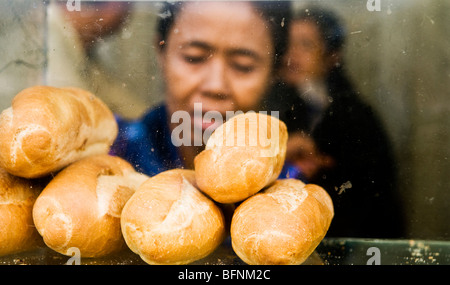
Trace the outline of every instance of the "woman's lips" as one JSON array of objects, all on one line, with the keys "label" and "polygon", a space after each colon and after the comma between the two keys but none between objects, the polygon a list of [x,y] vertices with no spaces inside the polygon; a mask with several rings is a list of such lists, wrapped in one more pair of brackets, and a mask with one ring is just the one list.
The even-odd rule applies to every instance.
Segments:
[{"label": "woman's lips", "polygon": [[[207,129],[211,130],[215,130],[218,127],[223,123],[223,118],[224,118],[221,113],[216,111],[211,111],[217,113],[208,113],[210,114],[205,116],[205,113],[191,115],[191,117],[192,123],[194,128],[201,129],[203,132]],[[221,120],[218,119],[221,118]]]}]

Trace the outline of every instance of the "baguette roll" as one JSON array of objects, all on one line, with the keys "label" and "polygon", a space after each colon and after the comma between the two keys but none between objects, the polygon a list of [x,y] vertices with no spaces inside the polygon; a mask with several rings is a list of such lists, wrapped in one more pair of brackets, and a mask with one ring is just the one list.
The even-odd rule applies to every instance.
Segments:
[{"label": "baguette roll", "polygon": [[35,201],[43,187],[40,183],[11,175],[0,167],[0,256],[16,253],[32,249],[42,244],[42,239],[34,226],[32,215],[32,209]]},{"label": "baguette roll", "polygon": [[82,159],[70,165],[56,175],[43,191],[36,201],[33,210],[33,217],[37,230],[43,238],[46,245],[52,249],[64,255],[71,255],[69,249],[76,246],[80,251],[81,257],[100,257],[122,250],[124,243],[120,227],[120,218],[123,207],[128,199],[133,195],[135,191],[148,177],[135,171],[131,165],[121,158],[107,155],[97,155]]},{"label": "baguette roll", "polygon": [[123,210],[121,221],[123,235],[128,246],[132,251],[140,255],[143,260],[149,264],[187,264],[207,256],[217,248],[223,240],[225,235],[224,218],[220,209],[208,198],[195,188],[194,170],[173,169],[159,174],[147,180],[129,200]]},{"label": "baguette roll", "polygon": [[253,265],[291,265],[303,263],[311,254],[324,237],[329,227],[334,214],[333,203],[327,192],[322,188],[313,184],[305,184],[299,180],[293,179],[282,179],[277,181],[269,188],[251,197],[242,203],[236,210],[233,216],[230,230],[233,250],[245,263]]},{"label": "baguette roll", "polygon": [[40,177],[59,170],[71,163],[84,157],[96,154],[106,154],[109,150],[118,133],[118,126],[112,113],[109,109],[99,98],[84,90],[75,88],[58,88],[43,86],[35,86],[22,91],[14,97],[11,107],[4,110],[0,116],[0,166],[6,169],[11,174],[27,178],[33,178]]},{"label": "baguette roll", "polygon": [[256,193],[276,180],[281,172],[285,160],[287,140],[288,136],[286,125],[275,117],[253,112],[248,112],[233,117],[215,130],[209,139],[205,148],[194,160],[196,181],[200,190],[219,203],[233,203],[241,201]]}]

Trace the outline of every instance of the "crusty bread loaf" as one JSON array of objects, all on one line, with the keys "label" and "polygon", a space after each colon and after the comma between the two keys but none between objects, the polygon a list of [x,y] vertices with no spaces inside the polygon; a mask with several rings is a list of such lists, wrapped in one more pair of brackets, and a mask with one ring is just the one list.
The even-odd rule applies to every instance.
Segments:
[{"label": "crusty bread loaf", "polygon": [[194,170],[173,169],[159,174],[147,180],[129,200],[123,209],[121,221],[123,235],[129,248],[136,253],[146,262],[150,264],[187,264],[204,257],[211,253],[222,241],[224,237],[224,217],[219,208],[208,198],[195,188]]},{"label": "crusty bread loaf", "polygon": [[44,186],[39,182],[29,180],[17,177],[7,173],[4,169],[0,168],[0,256],[6,255],[28,250],[42,244],[42,239],[37,232],[32,219],[32,212],[33,204]]},{"label": "crusty bread loaf", "polygon": [[269,188],[251,197],[242,203],[236,210],[232,218],[231,231],[232,247],[236,254],[247,264],[258,265],[281,265],[300,264],[306,260],[325,236],[334,215],[333,204],[331,198],[323,188],[313,184],[305,184],[299,180],[293,179],[283,179],[277,181]]},{"label": "crusty bread loaf", "polygon": [[45,188],[39,196],[33,208],[33,218],[37,229],[42,236],[47,246],[61,254],[70,255],[67,250],[72,247],[77,247],[80,251],[81,257],[100,257],[118,251],[123,247],[124,243],[120,227],[120,219],[122,208],[135,191],[148,177],[135,171],[131,165],[121,158],[108,155],[97,155],[82,159],[70,165],[57,174]]},{"label": "crusty bread loaf", "polygon": [[194,159],[196,180],[198,187],[215,201],[222,203],[233,203],[241,201],[256,193],[277,179],[284,164],[288,134],[285,124],[277,118],[259,113],[249,112],[233,117],[214,131],[208,141],[205,149]]},{"label": "crusty bread loaf", "polygon": [[43,86],[35,86],[22,91],[14,97],[11,107],[3,111],[0,116],[0,166],[6,169],[9,173],[26,178],[33,178],[43,176],[58,170],[75,161],[90,155],[107,153],[118,132],[117,124],[112,113],[102,101],[89,92],[75,88],[58,88]]}]

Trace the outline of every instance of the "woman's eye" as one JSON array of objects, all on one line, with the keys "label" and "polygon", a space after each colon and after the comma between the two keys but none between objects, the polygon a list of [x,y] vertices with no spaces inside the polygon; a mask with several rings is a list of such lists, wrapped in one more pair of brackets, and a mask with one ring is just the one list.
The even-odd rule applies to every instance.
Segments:
[{"label": "woman's eye", "polygon": [[235,63],[233,63],[232,66],[234,69],[240,72],[245,73],[249,73],[251,72],[256,68],[252,65],[246,65]]},{"label": "woman's eye", "polygon": [[205,62],[212,56],[212,53],[208,51],[197,52],[195,51],[193,52],[187,52],[183,54],[184,60],[188,63],[193,64],[197,64]]},{"label": "woman's eye", "polygon": [[200,56],[184,56],[185,61],[189,63],[195,64],[200,63],[206,60],[206,57]]}]

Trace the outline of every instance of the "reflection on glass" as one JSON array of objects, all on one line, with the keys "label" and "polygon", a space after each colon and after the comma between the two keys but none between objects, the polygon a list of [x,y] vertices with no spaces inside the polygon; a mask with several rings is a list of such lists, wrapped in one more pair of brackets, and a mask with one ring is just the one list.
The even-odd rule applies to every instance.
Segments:
[{"label": "reflection on glass", "polygon": [[[171,113],[181,110],[193,115],[193,103],[202,102],[203,113],[213,110],[225,115],[225,111],[278,110],[290,129],[289,174],[325,186],[335,202],[336,216],[328,236],[317,250],[320,256],[330,264],[363,263],[368,260],[367,249],[372,246],[408,258],[391,260],[393,264],[415,264],[413,257],[417,243],[405,239],[425,241],[425,247],[420,249],[427,264],[448,263],[447,245],[430,240],[448,240],[450,233],[448,203],[450,196],[450,121],[448,84],[450,76],[449,2],[436,0],[416,1],[353,1],[292,1],[293,16],[312,14],[316,6],[325,8],[337,17],[336,31],[342,32],[342,43],[323,32],[333,27],[332,21],[321,26],[318,20],[296,22],[290,25],[280,6],[271,21],[251,11],[245,3],[234,3],[243,6],[226,22],[218,22],[230,8],[229,2],[218,8],[210,3],[187,3],[182,9],[172,2],[170,10],[161,2],[145,1],[79,2],[79,6],[68,8],[67,1],[0,1],[0,83],[2,87],[0,105],[2,110],[10,106],[11,99],[21,90],[32,85],[77,86],[97,94],[117,115],[122,131],[114,147],[114,153],[126,157],[141,171],[153,174],[172,167],[193,167],[193,158],[203,147],[173,147],[169,138],[174,125],[170,120]],[[214,123],[192,118],[192,124],[204,130]],[[391,244],[362,238],[401,238]],[[372,203],[377,200],[392,199],[385,194],[393,194],[392,205]],[[283,37],[292,28],[289,47]],[[334,252],[336,259],[326,257],[327,252]],[[397,214],[403,217],[401,223],[396,220]],[[427,244],[434,249],[425,253]],[[346,249],[339,252],[343,242]],[[353,255],[350,259],[339,257]]]}]

